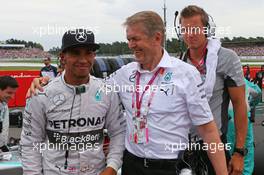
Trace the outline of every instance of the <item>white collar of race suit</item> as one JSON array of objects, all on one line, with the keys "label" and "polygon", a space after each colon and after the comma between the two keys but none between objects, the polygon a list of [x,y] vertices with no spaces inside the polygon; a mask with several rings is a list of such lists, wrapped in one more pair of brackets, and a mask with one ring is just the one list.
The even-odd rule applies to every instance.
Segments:
[{"label": "white collar of race suit", "polygon": [[207,49],[206,66],[206,78],[204,84],[205,90],[207,97],[208,102],[212,96],[213,91],[216,79],[216,71],[218,60],[218,52],[221,46],[221,43],[219,39],[208,39]]},{"label": "white collar of race suit", "polygon": [[89,86],[94,80],[90,74],[89,77],[89,82],[87,84],[83,84],[78,86],[71,85],[66,83],[64,78],[65,74],[65,71],[63,71],[61,76],[60,77],[64,85],[69,89],[75,94],[79,94],[84,92],[78,92],[80,91],[77,89],[81,89],[80,90],[85,92],[88,91],[89,87]]}]

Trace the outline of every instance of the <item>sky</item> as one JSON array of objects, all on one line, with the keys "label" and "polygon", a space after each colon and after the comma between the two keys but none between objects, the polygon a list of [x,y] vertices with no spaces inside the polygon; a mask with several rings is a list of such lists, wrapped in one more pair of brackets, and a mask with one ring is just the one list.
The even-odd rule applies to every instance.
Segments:
[{"label": "sky", "polygon": [[126,41],[125,29],[122,25],[126,18],[137,12],[145,10],[151,10],[156,12],[163,17],[163,6],[165,1],[167,9],[166,18],[167,16],[167,34],[168,38],[176,37],[173,27],[174,14],[176,10],[179,11],[189,5],[194,4],[201,7],[212,16],[217,27],[217,37],[227,37],[231,38],[235,36],[251,37],[255,37],[259,36],[264,37],[264,24],[263,20],[264,14],[264,0],[198,0],[194,1],[188,0],[73,0],[0,0],[1,5],[0,16],[0,42],[12,38],[29,41],[37,42],[43,45],[46,51],[53,47],[60,47],[62,35],[66,30],[78,27],[82,27],[91,30],[95,33],[97,42],[102,43],[109,43],[117,41]]}]

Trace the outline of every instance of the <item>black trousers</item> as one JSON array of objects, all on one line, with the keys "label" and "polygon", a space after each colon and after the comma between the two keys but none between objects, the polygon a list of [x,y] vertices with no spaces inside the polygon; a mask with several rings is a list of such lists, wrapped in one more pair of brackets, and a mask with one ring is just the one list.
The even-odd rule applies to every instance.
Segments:
[{"label": "black trousers", "polygon": [[126,150],[125,150],[123,158],[122,173],[121,175],[177,175],[176,168],[179,161],[178,159],[169,160],[165,159],[157,159],[159,160],[153,159],[146,159],[138,157],[134,155]]}]

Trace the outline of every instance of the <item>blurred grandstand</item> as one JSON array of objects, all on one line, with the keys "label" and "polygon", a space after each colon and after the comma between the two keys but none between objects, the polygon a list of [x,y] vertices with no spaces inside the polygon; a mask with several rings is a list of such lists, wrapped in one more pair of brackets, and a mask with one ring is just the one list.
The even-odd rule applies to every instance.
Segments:
[{"label": "blurred grandstand", "polygon": [[[0,58],[1,60],[6,59],[18,59],[33,58],[54,57],[58,57],[56,56],[59,52],[59,47],[55,52],[51,52],[51,50],[48,52],[44,51],[40,48],[30,47],[24,44],[12,44],[8,43],[0,42]],[[263,60],[264,62],[264,41],[232,41],[230,40],[229,42],[225,41],[222,42],[222,45],[227,48],[229,48],[233,50],[239,55],[241,59],[252,60],[256,59],[259,60]],[[127,45],[125,42],[118,45],[118,49],[113,49],[116,44],[114,43],[107,45],[107,50],[103,44],[101,51],[96,54],[100,55],[106,58],[107,56],[105,55],[123,55],[120,57],[132,57],[132,55],[126,55],[127,53],[122,52],[123,48],[127,47]],[[173,42],[169,44],[168,42],[167,46],[168,44],[168,48],[167,50],[175,56],[178,56],[180,50],[177,48],[178,44],[175,44],[176,40],[173,40]],[[100,53],[104,50],[105,53]],[[112,51],[111,54],[107,52]],[[122,50],[119,53],[118,50]],[[54,56],[51,55],[54,54]],[[122,56],[125,55],[127,56]]]},{"label": "blurred grandstand", "polygon": [[223,42],[222,44],[223,46],[231,49],[235,51],[241,59],[263,59],[264,62],[264,42],[262,41],[256,41],[254,42]]},{"label": "blurred grandstand", "polygon": [[233,50],[240,56],[263,56],[264,54],[264,47],[258,46],[244,47],[240,46],[238,47],[229,47]]},{"label": "blurred grandstand", "polygon": [[38,48],[32,48],[30,47],[26,48],[24,44],[9,44],[1,43],[0,46],[0,59],[7,59],[24,58],[41,58],[49,56],[52,56],[49,53],[42,50]]}]

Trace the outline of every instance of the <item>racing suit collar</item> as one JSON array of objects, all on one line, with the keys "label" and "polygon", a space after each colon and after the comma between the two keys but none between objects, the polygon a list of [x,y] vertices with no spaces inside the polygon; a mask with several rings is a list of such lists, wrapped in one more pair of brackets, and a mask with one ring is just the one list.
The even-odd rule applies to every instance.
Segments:
[{"label": "racing suit collar", "polygon": [[89,75],[90,79],[89,77],[89,82],[87,84],[83,84],[78,86],[71,85],[66,83],[64,78],[65,74],[65,71],[63,71],[61,77],[61,79],[66,88],[71,92],[75,94],[78,94],[78,92],[76,92],[77,88],[83,88],[85,89],[84,92],[86,91],[87,92],[89,88],[89,85],[92,83],[93,79],[91,76],[92,75]]}]

